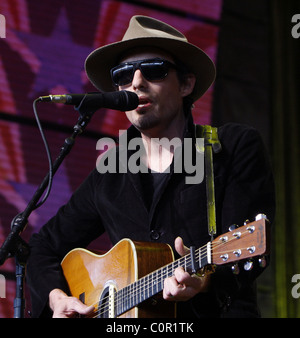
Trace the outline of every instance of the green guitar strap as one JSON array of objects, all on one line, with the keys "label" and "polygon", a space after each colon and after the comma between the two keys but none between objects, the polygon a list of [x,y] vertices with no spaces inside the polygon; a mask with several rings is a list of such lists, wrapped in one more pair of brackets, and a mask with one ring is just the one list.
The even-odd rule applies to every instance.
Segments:
[{"label": "green guitar strap", "polygon": [[[214,179],[213,162],[213,152],[216,153],[220,152],[222,149],[221,144],[218,137],[218,132],[216,127],[212,127],[208,125],[195,125],[196,147],[197,152],[204,152],[205,167],[206,179],[207,207],[208,228],[208,232],[212,240],[215,234],[217,233],[216,228],[216,222],[215,199]],[[204,149],[201,149],[199,141],[200,138],[204,138]]]}]

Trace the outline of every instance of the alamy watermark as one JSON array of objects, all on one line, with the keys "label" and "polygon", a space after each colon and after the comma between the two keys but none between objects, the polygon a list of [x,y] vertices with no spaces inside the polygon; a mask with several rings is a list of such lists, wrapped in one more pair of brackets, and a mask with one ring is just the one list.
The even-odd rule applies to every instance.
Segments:
[{"label": "alamy watermark", "polygon": [[[185,180],[187,184],[198,184],[202,182],[204,177],[204,138],[196,138],[197,146],[197,151],[194,151],[195,145],[192,138],[185,138],[183,143],[180,138],[166,139],[168,138],[152,138],[150,144],[146,145],[141,137],[134,138],[128,141],[127,130],[119,130],[119,143],[118,152],[115,141],[110,138],[101,138],[97,143],[96,150],[106,151],[97,158],[96,165],[98,172],[102,174],[107,173],[127,173],[128,171],[135,174],[140,172],[144,173],[148,172],[148,168],[152,168],[153,171],[169,173],[170,169],[169,163],[173,161],[173,167],[174,173],[187,173]],[[145,163],[145,159],[157,158],[155,163]],[[169,158],[171,153],[174,159]],[[150,156],[154,154],[157,156]]]},{"label": "alamy watermark", "polygon": [[292,23],[296,23],[292,28],[291,32],[292,36],[292,37],[296,39],[300,37],[300,14],[297,14],[293,15],[293,16],[291,20]]},{"label": "alamy watermark", "polygon": [[292,288],[291,293],[293,298],[297,299],[300,298],[300,274],[295,274],[294,276],[293,274],[291,281],[292,283],[296,283]]},{"label": "alamy watermark", "polygon": [[0,38],[6,38],[6,19],[4,15],[0,14]]},{"label": "alamy watermark", "polygon": [[0,298],[6,298],[6,280],[4,276],[5,275],[0,274]]}]

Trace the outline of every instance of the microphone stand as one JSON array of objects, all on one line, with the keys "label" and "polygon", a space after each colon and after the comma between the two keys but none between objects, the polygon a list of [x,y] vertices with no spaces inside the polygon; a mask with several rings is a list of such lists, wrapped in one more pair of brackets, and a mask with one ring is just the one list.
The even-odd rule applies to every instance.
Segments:
[{"label": "microphone stand", "polygon": [[[30,254],[29,246],[20,236],[28,222],[28,218],[32,212],[36,209],[36,206],[48,185],[50,174],[48,173],[35,193],[24,211],[16,216],[15,217],[12,222],[11,231],[5,240],[0,250],[0,266],[3,265],[7,258],[15,257],[16,267],[16,296],[14,302],[14,318],[24,318],[25,306],[24,289],[25,269],[27,260]],[[87,110],[88,106],[82,103],[74,109],[79,110],[80,116],[75,127],[74,125],[74,130],[71,136],[65,139],[65,141],[57,158],[53,163],[53,177],[65,158],[71,150],[75,142],[75,138],[82,133],[90,120],[92,115],[97,109],[92,110],[87,113],[82,110]]]}]

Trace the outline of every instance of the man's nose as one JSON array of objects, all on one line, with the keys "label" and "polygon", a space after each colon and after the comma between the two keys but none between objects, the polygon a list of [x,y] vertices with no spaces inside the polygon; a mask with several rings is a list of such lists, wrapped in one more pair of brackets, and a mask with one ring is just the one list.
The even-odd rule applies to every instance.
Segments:
[{"label": "man's nose", "polygon": [[145,87],[147,85],[147,81],[144,77],[142,73],[139,69],[137,69],[134,74],[132,82],[132,87],[134,88],[138,88]]}]

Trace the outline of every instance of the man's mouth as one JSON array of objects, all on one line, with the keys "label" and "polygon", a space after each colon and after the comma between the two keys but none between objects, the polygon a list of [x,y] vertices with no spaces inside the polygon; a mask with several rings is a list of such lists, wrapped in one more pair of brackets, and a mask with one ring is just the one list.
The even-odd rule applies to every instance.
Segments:
[{"label": "man's mouth", "polygon": [[148,108],[151,106],[152,102],[149,98],[145,97],[139,97],[139,104],[136,110],[139,112]]}]

